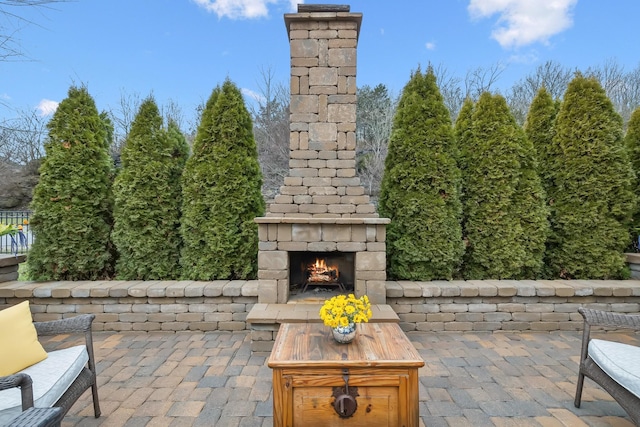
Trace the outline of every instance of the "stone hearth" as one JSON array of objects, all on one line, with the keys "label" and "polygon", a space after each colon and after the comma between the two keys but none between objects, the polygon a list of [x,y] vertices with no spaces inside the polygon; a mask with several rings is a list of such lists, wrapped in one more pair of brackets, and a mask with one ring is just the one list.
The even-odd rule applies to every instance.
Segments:
[{"label": "stone hearth", "polygon": [[349,6],[323,5],[299,5],[297,13],[284,15],[290,42],[291,60],[290,143],[289,173],[273,202],[269,204],[266,216],[256,219],[259,229],[258,278],[259,280],[259,303],[285,303],[289,301],[290,252],[339,252],[354,253],[354,290],[357,295],[367,294],[373,303],[385,303],[386,257],[386,225],[390,220],[378,216],[356,173],[356,50],[362,14],[349,12]]}]

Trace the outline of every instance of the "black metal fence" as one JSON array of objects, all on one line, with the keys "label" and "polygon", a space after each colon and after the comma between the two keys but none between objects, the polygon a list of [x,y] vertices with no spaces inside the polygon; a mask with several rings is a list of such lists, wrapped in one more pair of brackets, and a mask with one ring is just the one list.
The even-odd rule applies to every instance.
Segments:
[{"label": "black metal fence", "polygon": [[[12,224],[22,228],[22,231],[25,235],[27,244],[24,246],[18,245],[18,253],[26,253],[33,242],[33,233],[31,232],[29,223],[30,219],[31,211],[0,211],[0,224]],[[0,236],[0,253],[10,253],[12,250],[12,241],[10,236],[6,235],[4,236]],[[20,243],[19,237],[16,237],[16,241]]]}]

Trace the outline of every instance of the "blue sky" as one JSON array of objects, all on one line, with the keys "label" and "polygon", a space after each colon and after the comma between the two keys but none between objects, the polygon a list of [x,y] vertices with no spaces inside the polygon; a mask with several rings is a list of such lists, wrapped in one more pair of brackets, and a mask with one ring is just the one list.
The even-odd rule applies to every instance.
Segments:
[{"label": "blue sky", "polygon": [[[15,12],[27,20],[1,23],[0,28],[17,29],[15,35],[25,56],[20,61],[0,62],[0,120],[12,117],[14,110],[36,109],[42,115],[50,114],[72,84],[86,84],[100,110],[116,109],[122,94],[136,94],[143,98],[152,93],[160,105],[172,100],[178,104],[186,116],[190,116],[197,105],[206,100],[214,87],[229,77],[248,95],[258,92],[262,69],[271,69],[276,80],[288,86],[289,66],[289,48],[283,15],[295,10],[296,0],[79,0],[55,4],[48,8],[21,8]],[[546,61],[553,60],[565,66],[583,69],[614,59],[628,71],[640,66],[639,34],[640,0],[353,0],[338,3],[351,5],[351,11],[364,13],[358,48],[358,86],[383,83],[397,95],[408,80],[412,70],[421,64],[442,65],[452,74],[463,78],[468,70],[500,64],[505,67],[498,83],[499,88],[507,88]]]}]

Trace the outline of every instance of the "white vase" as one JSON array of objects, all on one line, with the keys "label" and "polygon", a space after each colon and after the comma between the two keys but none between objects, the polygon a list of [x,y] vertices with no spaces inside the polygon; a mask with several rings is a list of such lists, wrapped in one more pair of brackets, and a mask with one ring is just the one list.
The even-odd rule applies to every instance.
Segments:
[{"label": "white vase", "polygon": [[344,344],[352,342],[356,336],[356,323],[351,323],[345,327],[339,326],[332,329],[333,338],[336,342]]}]

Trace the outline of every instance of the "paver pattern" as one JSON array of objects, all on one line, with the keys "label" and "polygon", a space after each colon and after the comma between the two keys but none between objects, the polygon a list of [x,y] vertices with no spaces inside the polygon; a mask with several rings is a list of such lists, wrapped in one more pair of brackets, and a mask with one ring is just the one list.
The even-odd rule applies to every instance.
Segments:
[{"label": "paver pattern", "polygon": [[[98,332],[94,334],[102,415],[98,420],[93,417],[90,394],[86,392],[64,419],[63,427],[112,426],[139,427],[217,426],[260,427],[272,426],[272,371],[267,365],[268,353],[252,353],[249,332],[148,332],[126,333]],[[580,332],[501,333],[411,332],[407,334],[426,362],[420,373],[420,404],[421,424],[431,427],[533,426],[550,427],[562,426],[633,427],[624,412],[610,396],[587,379],[581,409],[573,406],[581,339]],[[640,346],[640,335],[605,332],[596,334]],[[75,342],[75,337],[59,337],[43,341],[45,348],[52,349]]]}]

